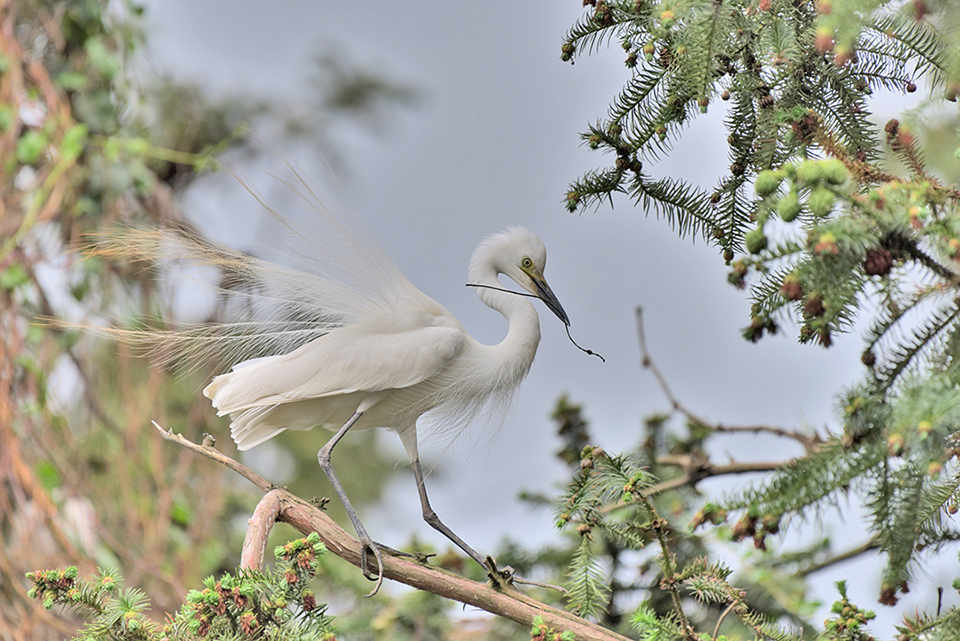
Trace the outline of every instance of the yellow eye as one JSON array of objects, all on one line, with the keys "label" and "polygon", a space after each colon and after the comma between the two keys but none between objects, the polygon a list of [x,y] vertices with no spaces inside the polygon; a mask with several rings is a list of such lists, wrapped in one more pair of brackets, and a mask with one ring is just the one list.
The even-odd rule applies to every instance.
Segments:
[{"label": "yellow eye", "polygon": [[521,262],[521,266],[524,268],[528,269],[533,267],[533,260],[528,257],[524,257]]}]

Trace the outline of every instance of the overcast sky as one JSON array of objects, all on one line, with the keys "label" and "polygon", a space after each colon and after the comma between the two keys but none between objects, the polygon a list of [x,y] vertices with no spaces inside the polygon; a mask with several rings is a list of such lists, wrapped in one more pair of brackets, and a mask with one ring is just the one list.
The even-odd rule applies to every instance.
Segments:
[{"label": "overcast sky", "polygon": [[[797,345],[795,328],[755,345],[740,339],[739,329],[748,323],[748,295],[729,286],[721,259],[700,240],[680,239],[668,226],[622,200],[615,206],[572,216],[562,206],[567,183],[607,159],[580,146],[578,133],[602,115],[627,76],[619,46],[568,65],[559,61],[561,37],[583,10],[579,0],[367,2],[220,0],[147,0],[148,73],[198,84],[214,95],[240,92],[287,101],[305,97],[317,53],[333,51],[422,92],[418,106],[399,109],[377,135],[352,126],[332,134],[343,162],[338,172],[348,210],[358,212],[411,281],[452,311],[476,338],[491,344],[502,339],[506,323],[465,287],[468,256],[483,237],[517,223],[530,227],[545,241],[548,252],[546,276],[572,320],[572,333],[578,342],[606,356],[605,364],[578,351],[567,341],[561,324],[540,306],[543,337],[537,359],[509,419],[496,439],[467,439],[442,452],[426,451],[425,458],[443,455],[428,483],[435,509],[452,529],[485,554],[507,533],[544,539],[553,535],[551,514],[533,513],[513,498],[520,489],[553,493],[566,472],[552,456],[558,445],[548,414],[562,392],[584,405],[596,443],[615,451],[636,445],[643,416],[669,408],[653,378],[639,367],[634,308],[644,306],[648,345],[678,398],[698,415],[727,424],[767,423],[789,427],[834,425],[834,393],[859,379],[860,334],[840,338],[832,349]],[[727,165],[721,107],[714,107],[689,130],[671,158],[645,168],[654,175],[682,176],[705,187],[714,184]],[[206,229],[225,229],[222,239],[249,250],[252,230],[230,222],[250,201],[235,186],[230,196],[199,183],[182,202],[186,213]],[[374,538],[401,545],[420,514],[412,479],[389,490],[391,510],[362,514]],[[799,453],[786,443],[745,437],[720,442],[717,461],[778,459]],[[844,549],[861,543],[865,532],[855,516],[837,545]],[[865,562],[822,577],[822,586],[852,571],[880,575]],[[853,597],[875,604],[876,587],[867,587]],[[311,160],[301,149],[280,149],[306,164]],[[424,525],[422,537],[444,546]],[[930,570],[940,586],[952,578]]]}]

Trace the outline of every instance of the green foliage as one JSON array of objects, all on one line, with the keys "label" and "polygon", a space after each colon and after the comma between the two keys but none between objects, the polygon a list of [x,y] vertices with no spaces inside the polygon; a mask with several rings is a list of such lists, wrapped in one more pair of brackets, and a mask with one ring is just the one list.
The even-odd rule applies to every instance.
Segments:
[{"label": "green foliage", "polygon": [[248,572],[205,579],[203,590],[191,590],[187,595],[185,604],[172,620],[162,627],[146,616],[150,600],[137,589],[120,590],[122,581],[116,572],[100,570],[92,579],[79,578],[76,567],[28,573],[27,578],[34,583],[28,595],[42,601],[46,609],[61,605],[75,610],[88,622],[75,638],[90,641],[105,639],[144,641],[212,638],[217,639],[255,638],[313,640],[332,639],[334,635],[325,606],[319,605],[309,585],[318,567],[319,557],[327,551],[315,533],[277,548],[278,566],[268,574]]},{"label": "green foliage", "polygon": [[593,551],[588,537],[584,536],[574,555],[571,565],[567,585],[567,600],[571,610],[584,617],[588,617],[596,615],[604,605],[609,594],[608,588],[605,583],[606,573],[598,561]]},{"label": "green foliage", "polygon": [[825,639],[840,641],[869,641],[874,638],[865,632],[865,624],[876,617],[876,613],[868,610],[862,610],[854,604],[850,602],[847,596],[845,581],[838,581],[836,585],[841,597],[839,601],[835,601],[830,611],[835,615],[825,621]]},{"label": "green foliage", "polygon": [[[916,91],[915,79],[907,70],[911,64],[926,77],[936,97],[954,98],[958,55],[954,36],[956,9],[949,6],[844,0],[815,2],[776,0],[722,2],[608,2],[596,1],[566,35],[562,58],[569,60],[615,38],[629,55],[631,75],[622,93],[614,99],[608,118],[582,135],[591,148],[616,153],[614,167],[589,173],[570,187],[566,202],[571,209],[598,203],[618,191],[628,193],[640,207],[666,217],[682,233],[697,233],[718,245],[728,263],[744,248],[749,254],[737,262],[730,281],[742,287],[753,272],[751,325],[743,333],[750,341],[775,332],[787,317],[800,322],[799,341],[830,346],[838,333],[848,330],[867,299],[881,296],[883,303],[868,349],[880,394],[895,384],[902,373],[930,359],[942,363],[950,357],[942,350],[958,326],[954,291],[957,275],[960,192],[944,186],[927,171],[912,131],[892,120],[881,134],[871,126],[868,99],[876,90]],[[710,194],[675,178],[655,180],[646,175],[640,159],[655,160],[669,151],[670,142],[694,116],[719,98],[726,102],[730,171]],[[911,172],[903,178],[885,171],[878,162],[885,145]],[[918,324],[906,313],[939,298],[943,303]],[[929,278],[919,289],[906,276],[919,270]],[[913,334],[907,342],[898,340],[904,330]]]},{"label": "green foliage", "polygon": [[951,609],[939,616],[933,616],[922,613],[915,613],[914,615],[905,617],[903,624],[897,627],[899,634],[898,641],[951,641],[958,638],[960,634],[960,609]]},{"label": "green foliage", "polygon": [[[663,517],[651,497],[657,493],[652,476],[643,469],[644,453],[612,457],[599,448],[587,446],[582,452],[579,469],[559,502],[558,527],[574,528],[578,539],[568,569],[567,599],[572,609],[583,616],[609,618],[616,594],[624,590],[622,581],[611,562],[628,553],[646,552],[648,546],[659,548],[659,552],[649,555],[658,570],[655,586],[667,598],[661,602],[651,597],[631,614],[630,623],[643,639],[666,640],[692,639],[701,622],[686,613],[692,602],[723,619],[722,610],[733,612],[741,629],[769,638],[796,639],[793,635],[769,623],[748,605],[746,592],[730,582],[731,570],[720,563],[709,563],[704,556],[688,554],[691,543],[680,530]],[[703,519],[720,518],[715,507],[709,507]]]},{"label": "green foliage", "polygon": [[[0,41],[4,87],[0,100],[0,121],[4,134],[0,150],[0,189],[6,233],[0,241],[0,299],[9,367],[0,387],[0,406],[6,414],[0,430],[6,464],[0,467],[0,482],[11,490],[0,503],[0,528],[5,542],[0,551],[0,585],[16,586],[28,568],[64,564],[120,567],[162,606],[171,602],[177,580],[192,581],[222,563],[226,537],[209,538],[231,510],[224,509],[225,493],[217,493],[219,472],[205,472],[171,452],[158,449],[141,426],[148,423],[134,408],[161,420],[169,406],[190,407],[182,398],[175,403],[160,402],[162,384],[113,350],[93,366],[86,361],[104,351],[78,345],[76,338],[44,331],[35,325],[37,317],[58,313],[57,305],[73,305],[74,311],[101,302],[110,290],[110,270],[90,260],[67,275],[68,288],[55,292],[37,273],[66,273],[72,257],[58,255],[63,247],[79,247],[82,235],[102,222],[121,215],[128,221],[146,213],[145,203],[156,203],[163,188],[147,166],[157,150],[142,134],[133,107],[140,99],[125,70],[142,41],[134,22],[139,11],[129,3],[94,0],[24,1],[0,7],[7,33]],[[44,638],[44,626],[61,631],[73,622],[23,607],[13,589],[0,591],[0,636]],[[50,401],[69,398],[70,386],[61,379],[56,400],[48,389],[67,364],[87,386],[88,396],[72,407]],[[209,519],[171,519],[177,504],[208,515]],[[179,475],[182,483],[212,490],[208,493],[187,492],[174,479]],[[143,567],[152,568],[147,577],[139,576]]]},{"label": "green foliage", "polygon": [[539,616],[534,618],[534,621],[530,631],[530,635],[531,641],[575,641],[575,636],[571,631],[565,630],[561,632],[557,632],[545,624],[542,617]]},{"label": "green foliage", "polygon": [[[945,458],[949,458],[960,413],[960,393],[952,381],[942,377],[913,384],[887,403],[874,407],[862,388],[849,391],[843,410],[847,424],[846,437],[831,439],[809,455],[781,468],[769,479],[727,497],[715,511],[743,511],[730,534],[735,541],[751,537],[757,545],[778,531],[783,518],[804,516],[809,510],[820,511],[842,493],[857,492],[873,515],[872,529],[880,549],[887,554],[887,564],[881,589],[881,601],[891,604],[896,602],[895,592],[909,583],[914,556],[922,550],[934,551],[960,537],[949,516],[957,511],[959,477],[954,465],[945,470]],[[695,519],[694,526],[709,522],[712,512]]]},{"label": "green foliage", "polygon": [[641,641],[668,641],[684,639],[684,633],[670,617],[660,617],[652,609],[645,607],[640,607],[633,614],[631,618],[631,625],[640,636]]},{"label": "green foliage", "polygon": [[[936,95],[950,96],[957,52],[951,39],[951,8],[921,21],[931,9],[855,0],[814,2],[779,0],[720,2],[596,2],[566,36],[562,58],[571,59],[615,38],[627,53],[643,51],[622,93],[613,101],[608,118],[582,135],[591,147],[617,154],[613,168],[591,172],[570,187],[566,202],[571,209],[598,203],[618,191],[628,193],[639,206],[664,216],[683,233],[696,233],[717,244],[729,262],[744,247],[758,258],[746,261],[747,272],[755,268],[761,279],[754,289],[754,325],[763,326],[785,307],[802,320],[800,339],[830,345],[834,334],[847,328],[874,280],[882,277],[888,297],[903,296],[888,276],[893,265],[906,271],[919,265],[947,281],[955,270],[922,251],[926,241],[948,246],[953,234],[942,229],[959,196],[929,177],[909,134],[890,124],[885,141],[911,168],[913,177],[900,180],[875,166],[884,142],[869,122],[868,99],[876,89],[914,91],[916,87],[906,68],[918,56]],[[731,162],[730,172],[710,194],[675,178],[655,180],[644,174],[640,157],[654,160],[669,150],[669,143],[698,111],[705,110],[718,96],[729,102],[726,123]],[[794,273],[823,309],[803,312],[803,301],[781,296],[771,279],[782,273]],[[771,213],[793,226],[786,231],[771,222]],[[820,162],[810,159],[815,153],[831,156]],[[751,194],[751,176],[758,178]]]},{"label": "green foliage", "polygon": [[[735,541],[750,539],[757,543],[778,532],[765,523],[774,523],[779,527],[779,520],[786,515],[803,516],[806,510],[828,501],[856,479],[871,470],[886,458],[886,446],[881,444],[873,448],[861,447],[851,452],[846,450],[840,442],[832,441],[819,448],[814,454],[798,459],[791,465],[780,470],[766,482],[757,484],[727,497],[719,510],[725,514],[738,510],[742,511],[742,516],[737,522],[730,534]],[[703,520],[694,522],[695,526],[701,524]]]},{"label": "green foliage", "polygon": [[[560,57],[568,61],[615,40],[626,51],[629,74],[622,92],[612,100],[608,115],[581,135],[590,148],[612,153],[612,167],[588,172],[568,188],[568,209],[597,205],[621,191],[641,207],[664,217],[683,234],[697,234],[714,244],[731,269],[729,283],[751,291],[750,321],[742,335],[753,342],[793,325],[799,342],[827,347],[859,322],[867,326],[864,381],[841,394],[838,433],[806,444],[806,453],[761,481],[731,494],[694,517],[694,525],[734,523],[720,530],[735,541],[750,540],[761,551],[781,528],[822,512],[844,495],[855,494],[870,513],[870,535],[886,559],[880,601],[891,604],[912,579],[917,561],[960,538],[950,516],[956,512],[960,479],[957,442],[960,336],[960,192],[929,167],[923,153],[922,118],[945,111],[960,96],[960,4],[947,2],[859,0],[595,1],[567,34]],[[718,106],[724,109],[730,167],[712,190],[699,189],[677,177],[655,180],[647,172],[699,113]],[[931,94],[915,117],[873,125],[870,101],[886,92],[915,93],[922,82]],[[956,116],[950,117],[954,149],[958,148]]]},{"label": "green foliage", "polygon": [[[682,452],[699,452],[707,426],[688,423],[689,436],[663,440],[663,416],[650,419],[642,447],[631,454],[615,457],[594,446],[585,447],[573,478],[557,505],[558,525],[572,531],[573,541],[567,587],[571,607],[616,627],[617,604],[623,602],[637,579],[630,577],[652,560],[658,570],[656,579],[625,619],[639,639],[654,641],[686,641],[692,639],[764,639],[791,640],[814,638],[812,630],[796,625],[815,605],[804,598],[803,568],[825,567],[819,562],[830,552],[827,541],[819,541],[806,550],[767,552],[767,547],[781,530],[781,518],[808,517],[807,511],[821,509],[841,492],[857,491],[885,507],[876,509],[889,520],[874,524],[876,545],[887,551],[937,548],[957,538],[952,518],[960,495],[960,474],[943,472],[924,457],[943,452],[937,441],[951,436],[956,417],[958,391],[943,386],[923,399],[906,398],[891,407],[871,408],[853,389],[848,393],[847,420],[860,423],[860,438],[872,446],[854,449],[851,440],[832,439],[815,447],[813,453],[784,466],[767,481],[702,507],[693,517],[693,527],[712,524],[722,538],[751,539],[763,557],[742,557],[736,574],[722,563],[708,559],[709,548],[699,547],[693,555],[687,550],[694,540],[690,532],[661,517],[666,506],[689,505],[689,501],[673,494],[684,490],[669,477],[658,483],[649,470],[668,475],[662,462],[675,460]],[[874,638],[866,628],[876,615],[849,602],[843,581],[838,586],[840,597],[817,637],[838,641],[868,641]],[[897,641],[952,640],[960,626],[960,609],[938,610],[937,614],[906,615]],[[884,582],[895,587],[880,596],[893,604],[895,589],[906,582],[911,554],[889,554]],[[555,417],[561,430],[573,406],[585,435],[588,427],[581,408],[562,398]],[[874,426],[879,423],[900,426],[904,438],[891,445]],[[733,527],[725,526],[732,512],[743,514]],[[905,395],[928,394],[925,387],[911,387]],[[764,587],[768,584],[778,596],[770,605]],[[800,590],[789,602],[783,598],[789,589]],[[900,452],[892,458],[888,448],[897,446]]]}]

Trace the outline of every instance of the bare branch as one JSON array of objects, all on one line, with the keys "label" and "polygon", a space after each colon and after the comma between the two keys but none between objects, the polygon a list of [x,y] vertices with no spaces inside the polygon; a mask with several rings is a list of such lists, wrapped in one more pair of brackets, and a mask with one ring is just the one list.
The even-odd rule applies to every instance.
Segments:
[{"label": "bare branch", "polygon": [[266,548],[270,531],[280,515],[282,494],[277,490],[271,490],[265,494],[258,504],[253,515],[249,520],[241,554],[241,568],[262,571]]},{"label": "bare branch", "polygon": [[707,425],[710,429],[716,432],[737,433],[735,432],[758,433],[767,433],[800,441],[803,446],[808,453],[823,442],[816,433],[812,435],[793,430],[771,426],[763,425],[741,426],[730,426],[719,424]]},{"label": "bare branch", "polygon": [[781,461],[766,462],[731,463],[724,465],[714,465],[704,456],[684,454],[682,455],[664,455],[656,458],[657,465],[665,465],[681,467],[694,483],[709,477],[723,475],[773,471],[779,469],[784,465]]},{"label": "bare branch", "polygon": [[713,432],[742,432],[767,433],[792,439],[800,442],[808,453],[823,443],[817,434],[812,435],[793,430],[763,425],[745,426],[726,426],[712,423],[696,415],[682,404],[674,395],[665,378],[651,357],[646,343],[642,313],[642,308],[638,306],[635,311],[639,346],[641,351],[641,365],[652,373],[669,402],[672,409],[684,415],[688,421],[698,424]]},{"label": "bare branch", "polygon": [[720,627],[725,617],[738,605],[738,601],[732,601],[719,617],[716,623],[711,639],[715,641],[718,637]]},{"label": "bare branch", "polygon": [[879,544],[875,536],[863,544],[857,547],[836,555],[825,560],[811,565],[798,571],[797,576],[804,577],[829,567],[835,564],[855,557],[859,555],[879,548]]},{"label": "bare branch", "polygon": [[236,472],[258,487],[262,492],[267,492],[276,487],[268,481],[237,461],[221,453],[213,447],[213,439],[205,439],[203,445],[196,444],[181,435],[165,429],[156,422],[152,421],[153,426],[158,430],[165,440],[171,441],[213,460]]},{"label": "bare branch", "polygon": [[[384,577],[478,608],[529,627],[537,616],[541,617],[545,625],[559,631],[570,630],[579,641],[629,641],[625,637],[575,615],[535,600],[511,585],[496,587],[467,579],[407,556],[397,556],[384,549]],[[261,564],[267,536],[274,520],[288,523],[303,534],[316,533],[330,552],[359,568],[361,561],[360,544],[328,516],[313,505],[283,489],[277,488],[241,464],[216,450],[209,444],[199,445],[167,430],[153,422],[164,438],[221,463],[249,480],[266,493],[251,520],[252,532],[248,532],[243,554],[244,567],[255,567]]]},{"label": "bare branch", "polygon": [[[706,461],[687,455],[680,456],[665,456],[657,459],[657,463],[663,465],[674,465],[684,469],[684,474],[655,484],[642,491],[643,496],[648,497],[685,486],[695,487],[700,481],[710,477],[723,475],[774,471],[781,468],[783,464],[778,462],[733,463],[726,465],[713,465]],[[605,513],[611,512],[626,506],[625,502],[618,502],[604,507],[601,511]]]}]

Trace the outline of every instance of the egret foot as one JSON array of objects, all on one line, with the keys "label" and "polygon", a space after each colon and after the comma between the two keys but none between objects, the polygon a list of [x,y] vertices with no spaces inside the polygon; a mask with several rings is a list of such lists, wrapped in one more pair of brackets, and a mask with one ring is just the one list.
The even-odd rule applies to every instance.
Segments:
[{"label": "egret foot", "polygon": [[514,587],[514,584],[529,585],[556,590],[564,594],[567,591],[561,587],[550,584],[525,579],[516,575],[514,569],[510,566],[506,566],[502,569],[498,567],[495,560],[492,556],[488,555],[484,566],[491,581],[494,586],[501,589],[507,586]]},{"label": "egret foot", "polygon": [[418,558],[417,554],[401,551],[374,540],[374,545],[382,551],[392,556],[400,556],[412,558]]},{"label": "egret foot", "polygon": [[494,587],[502,589],[513,584],[515,577],[515,571],[512,567],[507,566],[502,569],[498,567],[496,561],[491,555],[487,555],[483,565]]},{"label": "egret foot", "polygon": [[427,553],[415,552],[409,556],[411,556],[416,559],[420,563],[424,564],[428,564],[430,559],[438,555],[435,553]]},{"label": "egret foot", "polygon": [[[383,581],[384,568],[382,554],[378,545],[367,536],[361,536],[360,541],[361,549],[360,568],[365,578],[372,581],[376,581],[375,586],[369,594],[365,595],[367,598],[372,597],[378,593]],[[368,551],[372,551],[377,563],[377,573],[370,572]]]}]

